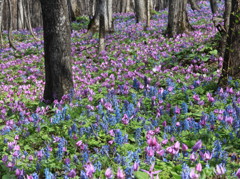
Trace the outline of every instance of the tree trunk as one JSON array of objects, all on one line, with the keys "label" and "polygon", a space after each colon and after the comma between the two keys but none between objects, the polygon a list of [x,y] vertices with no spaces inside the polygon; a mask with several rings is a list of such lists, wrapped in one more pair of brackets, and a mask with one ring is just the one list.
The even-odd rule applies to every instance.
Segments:
[{"label": "tree trunk", "polygon": [[105,17],[107,8],[106,3],[106,1],[104,0],[99,0],[99,5],[100,13],[99,17],[100,15],[100,19],[99,34],[99,53],[105,50]]},{"label": "tree trunk", "polygon": [[210,0],[210,4],[213,15],[215,15],[218,11],[217,1],[215,0]]},{"label": "tree trunk", "polygon": [[157,11],[162,10],[168,7],[168,5],[169,1],[167,0],[156,0],[156,5],[155,10]]},{"label": "tree trunk", "polygon": [[187,14],[186,10],[187,0],[169,0],[169,9],[168,20],[167,33],[169,37],[173,37],[177,35],[188,31],[193,29],[189,23]]},{"label": "tree trunk", "polygon": [[43,19],[44,41],[45,63],[45,80],[44,99],[46,103],[50,103],[56,100],[60,101],[63,95],[68,94],[73,88],[72,70],[71,63],[71,35],[70,24],[68,16],[68,11],[67,0],[41,0],[42,11]]},{"label": "tree trunk", "polygon": [[13,45],[12,36],[12,5],[10,0],[8,0],[9,15],[8,24],[8,34],[9,46],[13,48],[15,51],[16,49],[16,48],[14,44]]},{"label": "tree trunk", "polygon": [[230,17],[232,5],[231,2],[232,4],[231,0],[225,0],[225,4],[224,19],[224,27],[223,27],[220,25],[223,29],[221,34],[222,36],[222,38],[219,45],[219,55],[222,56],[224,55],[226,48],[226,44],[228,33],[230,21]]},{"label": "tree trunk", "polygon": [[190,6],[191,4],[191,9],[194,10],[195,10],[199,11],[200,9],[196,2],[196,0],[189,0]]},{"label": "tree trunk", "polygon": [[151,7],[150,0],[145,0],[146,8],[146,12],[147,16],[146,21],[146,30],[149,26],[150,28],[150,23],[151,13],[150,15]]},{"label": "tree trunk", "polygon": [[3,12],[3,8],[4,0],[0,0],[0,47],[2,48],[3,44],[3,40],[2,37],[3,39],[2,34],[2,22]]},{"label": "tree trunk", "polygon": [[147,18],[147,9],[146,5],[145,0],[135,0],[135,9],[136,19],[137,23],[142,22],[146,22]]},{"label": "tree trunk", "polygon": [[[105,27],[105,32],[112,32],[114,31],[113,22],[112,13],[113,15],[112,8],[112,0],[105,0],[106,6],[106,11],[104,13],[104,17],[105,17],[104,21]],[[96,0],[96,5],[94,17],[90,20],[90,22],[88,26],[88,33],[92,33],[92,35],[96,32],[100,31],[99,30],[100,11],[99,0]]]},{"label": "tree trunk", "polygon": [[227,42],[227,47],[225,52],[223,66],[222,73],[221,77],[219,81],[219,84],[223,86],[227,85],[228,78],[231,76],[235,79],[239,79],[240,77],[240,51],[239,49],[240,43],[240,0],[232,0],[232,9],[230,17],[230,25],[228,33]]},{"label": "tree trunk", "polygon": [[18,0],[17,5],[17,19],[18,17],[17,22],[17,29],[19,30],[20,29],[24,29],[25,28],[24,23],[24,13],[23,4],[23,0]]}]

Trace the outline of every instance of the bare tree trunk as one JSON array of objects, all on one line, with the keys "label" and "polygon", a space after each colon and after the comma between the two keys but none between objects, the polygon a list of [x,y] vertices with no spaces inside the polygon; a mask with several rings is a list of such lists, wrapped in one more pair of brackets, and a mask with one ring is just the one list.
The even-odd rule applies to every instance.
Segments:
[{"label": "bare tree trunk", "polygon": [[30,4],[29,0],[24,0],[21,2],[25,3],[23,4],[24,10],[24,18],[27,25],[27,27],[34,39],[38,41],[39,40],[41,40],[37,38],[34,33],[31,25],[30,14],[29,4]]},{"label": "bare tree trunk", "polygon": [[9,13],[9,17],[8,21],[9,19],[8,24],[9,22],[8,27],[8,34],[9,46],[13,48],[15,51],[16,49],[16,48],[13,43],[12,38],[12,7],[11,2],[12,1],[8,0]]},{"label": "bare tree trunk", "polygon": [[189,23],[187,14],[186,10],[187,0],[169,0],[169,9],[168,20],[167,33],[169,37],[173,37],[179,34],[186,32],[190,31],[188,30],[193,30],[190,24]]},{"label": "bare tree trunk", "polygon": [[194,10],[195,10],[199,11],[200,9],[196,2],[196,0],[189,0],[190,6],[191,4],[191,9]]},{"label": "bare tree trunk", "polygon": [[168,5],[169,1],[167,0],[156,0],[156,7],[155,8],[157,11],[162,10],[168,7]]},{"label": "bare tree trunk", "polygon": [[151,16],[150,12],[151,8],[150,5],[151,7],[150,0],[145,0],[146,8],[146,12],[147,16],[146,21],[146,25],[145,29],[148,29],[146,28],[150,27],[150,20]]},{"label": "bare tree trunk", "polygon": [[210,0],[210,4],[211,8],[213,14],[216,14],[218,12],[218,8],[216,0]]},{"label": "bare tree trunk", "polygon": [[105,20],[106,16],[105,16],[107,8],[106,5],[106,1],[104,0],[99,0],[100,18],[99,34],[99,53],[105,50],[105,26],[106,28],[105,24]]},{"label": "bare tree trunk", "polygon": [[23,0],[18,0],[17,3],[17,13],[18,11],[17,15],[17,19],[18,17],[17,22],[17,29],[21,29],[25,28],[24,23],[24,16],[23,12],[24,14],[23,10],[24,12],[23,7]]},{"label": "bare tree trunk", "polygon": [[45,64],[45,81],[44,98],[46,103],[51,103],[55,100],[61,100],[63,95],[68,94],[73,90],[72,68],[71,65],[71,32],[69,19],[68,12],[67,0],[41,0],[42,13],[43,17],[44,42]]},{"label": "bare tree trunk", "polygon": [[3,43],[2,30],[2,22],[3,12],[3,8],[4,0],[0,0],[0,44],[2,49]]},{"label": "bare tree trunk", "polygon": [[240,52],[239,48],[240,44],[240,17],[240,0],[232,0],[232,9],[230,17],[230,27],[228,32],[227,43],[227,47],[225,52],[223,66],[221,78],[220,77],[219,83],[222,87],[223,86],[227,85],[228,78],[231,76],[235,79],[239,79],[240,77],[240,68],[239,70],[240,62]]},{"label": "bare tree trunk", "polygon": [[224,28],[221,24],[219,25],[221,28],[220,32],[222,36],[222,38],[219,45],[219,54],[220,56],[224,56],[225,51],[226,49],[227,39],[229,28],[230,20],[230,16],[232,7],[232,3],[231,0],[225,0],[225,4],[224,19]]},{"label": "bare tree trunk", "polygon": [[137,23],[142,22],[146,22],[147,18],[147,13],[145,0],[135,0],[135,11]]},{"label": "bare tree trunk", "polygon": [[[113,32],[114,30],[113,24],[112,11],[112,0],[105,0],[106,6],[106,11],[104,11],[104,15],[105,19],[104,20],[105,28],[105,32]],[[99,31],[99,25],[100,15],[99,0],[96,0],[96,5],[94,17],[90,20],[90,22],[88,26],[88,32],[87,36],[90,33],[94,34],[94,33]]]}]

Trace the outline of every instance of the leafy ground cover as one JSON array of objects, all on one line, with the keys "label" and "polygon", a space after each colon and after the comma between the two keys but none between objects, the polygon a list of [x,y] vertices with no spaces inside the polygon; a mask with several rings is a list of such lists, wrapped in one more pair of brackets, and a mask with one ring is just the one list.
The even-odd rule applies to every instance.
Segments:
[{"label": "leafy ground cover", "polygon": [[[152,178],[240,178],[239,160],[240,156],[240,107],[240,91],[239,82],[229,79],[229,86],[225,88],[219,88],[217,84],[223,60],[216,52],[214,41],[218,33],[211,22],[211,14],[208,2],[200,2],[201,12],[189,11],[190,20],[196,30],[170,39],[163,36],[167,22],[167,11],[162,11],[155,14],[151,22],[151,28],[143,32],[143,24],[135,24],[134,14],[115,14],[115,28],[116,32],[107,36],[107,50],[98,56],[97,51],[98,37],[88,38],[82,37],[86,30],[76,22],[72,26],[79,31],[72,30],[72,45],[74,84],[75,90],[70,94],[65,96],[61,102],[55,101],[52,106],[46,106],[42,101],[44,82],[43,41],[34,41],[26,31],[15,32],[14,36],[18,41],[18,51],[7,48],[1,49],[0,98],[0,133],[0,152],[2,159],[0,163],[0,175],[4,178],[92,178],[137,178],[141,179]],[[41,29],[35,29],[40,38],[42,34]],[[84,22],[88,19],[83,18]]]}]

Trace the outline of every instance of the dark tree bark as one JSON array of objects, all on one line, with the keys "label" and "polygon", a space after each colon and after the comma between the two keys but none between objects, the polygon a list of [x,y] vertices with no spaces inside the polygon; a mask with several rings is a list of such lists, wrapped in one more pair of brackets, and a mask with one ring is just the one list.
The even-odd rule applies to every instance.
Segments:
[{"label": "dark tree bark", "polygon": [[3,8],[4,0],[0,0],[0,44],[1,48],[3,44],[2,33],[2,22],[3,12]]},{"label": "dark tree bark", "polygon": [[224,20],[224,25],[223,27],[221,23],[218,24],[219,29],[218,27],[218,29],[221,34],[222,37],[220,42],[219,45],[219,55],[222,56],[224,55],[226,48],[226,44],[228,33],[230,21],[230,17],[232,5],[231,2],[232,4],[231,0],[225,0],[225,8],[223,20]]},{"label": "dark tree bark", "polygon": [[219,84],[223,86],[227,85],[228,77],[230,76],[234,78],[235,79],[239,79],[240,77],[240,51],[239,49],[240,43],[240,0],[232,0],[232,8],[230,18],[230,25],[228,33],[227,42],[227,47],[225,52],[223,66],[222,73],[221,77],[219,81]]},{"label": "dark tree bark", "polygon": [[145,0],[135,0],[135,9],[136,19],[137,23],[142,22],[146,22],[147,18],[147,9]]},{"label": "dark tree bark", "polygon": [[15,51],[16,49],[16,48],[14,44],[13,45],[12,36],[12,5],[10,0],[8,0],[9,15],[8,24],[8,34],[9,46],[13,48]]},{"label": "dark tree bark", "polygon": [[99,0],[99,5],[100,13],[99,17],[100,17],[99,35],[99,53],[105,50],[105,19],[106,9],[107,9],[105,0]]},{"label": "dark tree bark", "polygon": [[199,11],[200,9],[196,2],[196,0],[189,0],[190,6],[191,4],[191,9],[194,10],[195,10]]},{"label": "dark tree bark", "polygon": [[51,103],[54,100],[61,100],[62,96],[69,93],[73,88],[72,70],[71,63],[71,35],[70,24],[68,16],[68,11],[67,0],[41,0],[42,11],[43,19],[44,41],[45,63],[45,81],[44,98],[47,103]]},{"label": "dark tree bark", "polygon": [[156,0],[156,4],[155,8],[157,11],[162,10],[168,7],[168,5],[169,1],[167,0]]},{"label": "dark tree bark", "polygon": [[187,0],[169,0],[169,9],[168,20],[167,33],[169,37],[173,37],[179,34],[193,30],[188,20],[187,12],[186,10]]},{"label": "dark tree bark", "polygon": [[211,8],[213,14],[215,14],[219,11],[218,10],[217,0],[210,0],[210,4]]}]

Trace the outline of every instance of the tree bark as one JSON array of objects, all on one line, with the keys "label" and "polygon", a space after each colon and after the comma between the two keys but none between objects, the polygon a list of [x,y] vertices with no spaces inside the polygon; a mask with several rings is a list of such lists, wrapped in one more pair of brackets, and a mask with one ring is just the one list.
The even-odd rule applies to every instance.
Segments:
[{"label": "tree bark", "polygon": [[2,49],[3,44],[2,33],[2,22],[3,12],[3,8],[4,0],[0,0],[0,45]]},{"label": "tree bark", "polygon": [[213,15],[215,15],[218,11],[217,1],[215,0],[210,0],[210,4]]},{"label": "tree bark", "polygon": [[146,22],[147,18],[147,13],[145,0],[135,0],[135,9],[136,19],[137,23],[142,22]]},{"label": "tree bark", "polygon": [[68,94],[73,88],[72,70],[71,63],[71,35],[70,24],[68,16],[68,11],[67,0],[41,0],[42,11],[43,19],[44,41],[45,62],[45,80],[44,99],[46,103],[50,103],[56,100],[60,101],[63,95]]},{"label": "tree bark", "polygon": [[100,15],[100,19],[99,34],[99,53],[100,53],[105,50],[105,17],[107,16],[105,16],[107,8],[106,3],[106,1],[104,0],[99,0],[99,5],[100,13],[99,17]]},{"label": "tree bark", "polygon": [[[114,31],[113,22],[112,13],[113,15],[112,8],[112,0],[105,0],[106,6],[106,11],[104,11],[104,16],[105,32],[112,32]],[[100,13],[100,0],[96,0],[96,5],[94,17],[90,20],[90,22],[88,26],[88,34],[90,33],[94,34],[94,33],[99,31],[99,27]]]},{"label": "tree bark", "polygon": [[146,8],[146,15],[147,13],[146,22],[146,30],[149,26],[150,28],[150,23],[151,13],[150,15],[151,7],[150,0],[145,0]]},{"label": "tree bark", "polygon": [[168,20],[167,33],[169,37],[173,37],[177,35],[182,33],[187,32],[190,30],[193,30],[188,20],[188,18],[186,10],[187,0],[169,0],[169,9]]},{"label": "tree bark", "polygon": [[227,47],[225,52],[223,66],[221,78],[220,77],[219,84],[222,86],[228,85],[227,84],[228,79],[230,76],[234,79],[239,79],[240,77],[240,51],[239,49],[240,43],[240,0],[232,0],[232,8],[230,18],[230,25],[228,33],[227,42]]},{"label": "tree bark", "polygon": [[16,49],[16,48],[14,44],[13,45],[12,36],[12,5],[10,0],[8,0],[9,15],[8,24],[8,34],[9,46],[13,48],[15,51]]},{"label": "tree bark", "polygon": [[194,10],[195,10],[199,11],[200,9],[196,2],[196,0],[189,0],[190,6],[191,4],[191,9]]}]

